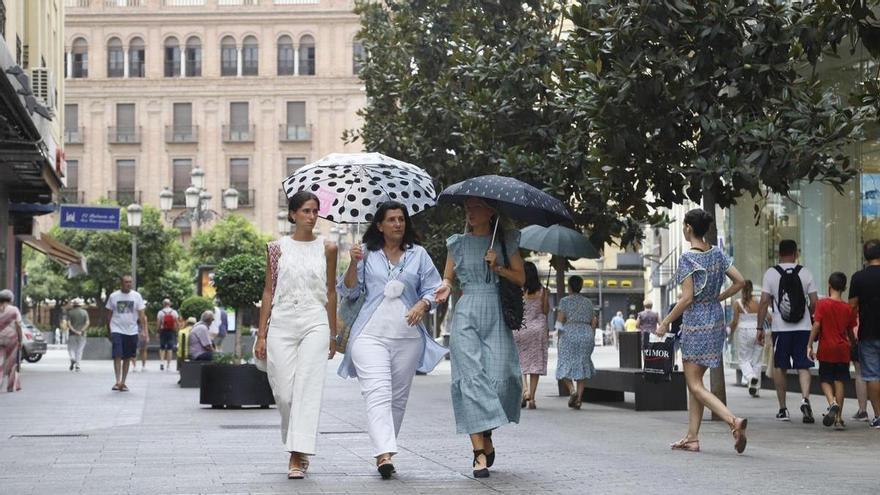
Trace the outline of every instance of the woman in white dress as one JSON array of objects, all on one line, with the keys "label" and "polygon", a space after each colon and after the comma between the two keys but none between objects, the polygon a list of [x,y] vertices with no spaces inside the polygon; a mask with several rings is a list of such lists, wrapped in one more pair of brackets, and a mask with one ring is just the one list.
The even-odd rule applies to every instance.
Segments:
[{"label": "woman in white dress", "polygon": [[293,235],[268,243],[267,269],[262,300],[259,328],[254,353],[257,358],[266,360],[268,377],[281,418],[281,439],[290,455],[288,479],[303,479],[309,465],[308,457],[315,454],[319,417],[326,371],[326,359],[332,359],[336,350],[336,299],[335,277],[338,247],[313,233],[320,207],[319,199],[312,192],[300,191],[289,199],[288,219],[297,226]]},{"label": "woman in white dress", "polygon": [[752,397],[758,397],[761,386],[763,346],[757,343],[757,315],[759,304],[753,297],[753,284],[751,280],[746,280],[741,299],[737,300],[734,304],[732,321],[730,325],[731,339],[735,341],[740,369],[747,384],[749,392]]}]

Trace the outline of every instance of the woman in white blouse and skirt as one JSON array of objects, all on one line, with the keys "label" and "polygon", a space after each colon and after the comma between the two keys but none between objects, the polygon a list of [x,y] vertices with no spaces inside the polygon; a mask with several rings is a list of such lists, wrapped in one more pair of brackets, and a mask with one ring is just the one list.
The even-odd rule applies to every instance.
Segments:
[{"label": "woman in white blouse and skirt", "polygon": [[319,199],[312,192],[300,191],[289,199],[288,218],[296,227],[294,235],[269,243],[267,270],[262,300],[259,328],[254,353],[258,359],[266,359],[268,377],[281,418],[281,439],[290,455],[288,479],[303,479],[309,466],[308,456],[315,455],[319,419],[326,371],[326,359],[332,359],[336,349],[336,296],[335,279],[337,248],[334,243],[317,236],[313,233],[320,207]]}]

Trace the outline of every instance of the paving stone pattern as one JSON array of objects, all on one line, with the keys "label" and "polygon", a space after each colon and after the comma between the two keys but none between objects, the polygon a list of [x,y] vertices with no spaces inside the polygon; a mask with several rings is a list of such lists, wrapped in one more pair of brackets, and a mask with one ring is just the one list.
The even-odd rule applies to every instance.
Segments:
[{"label": "paving stone pattern", "polygon": [[[775,421],[776,397],[766,391],[760,399],[749,398],[744,388],[728,385],[728,397],[736,413],[750,417],[749,446],[744,456],[735,455],[727,426],[712,421],[703,424],[702,453],[671,452],[667,444],[681,437],[687,425],[685,412],[636,412],[630,408],[585,403],[579,412],[566,408],[566,398],[555,397],[555,381],[545,378],[539,386],[538,410],[524,410],[522,422],[496,431],[497,460],[490,479],[478,480],[471,478],[469,441],[464,435],[456,435],[450,402],[448,361],[429,376],[417,376],[400,439],[401,453],[394,458],[399,473],[393,480],[381,481],[375,471],[358,384],[337,378],[334,372],[339,359],[329,364],[317,456],[313,460],[307,480],[286,480],[287,455],[281,448],[276,409],[215,410],[198,405],[198,389],[179,389],[176,372],[159,372],[157,362],[149,372],[132,374],[129,393],[112,392],[112,363],[88,360],[79,374],[67,371],[65,352],[55,348],[37,364],[24,364],[23,392],[0,395],[0,494],[328,494],[474,494],[495,493],[518,494],[592,493],[637,494],[687,493],[742,494],[878,493],[880,478],[880,430],[871,430],[863,423],[850,422],[845,432],[800,423],[797,394],[788,394],[794,421],[786,425]],[[596,360],[599,367],[615,365],[614,349],[597,349]],[[824,398],[812,397],[817,417],[823,409]],[[844,406],[847,417],[855,411],[854,400]]]}]

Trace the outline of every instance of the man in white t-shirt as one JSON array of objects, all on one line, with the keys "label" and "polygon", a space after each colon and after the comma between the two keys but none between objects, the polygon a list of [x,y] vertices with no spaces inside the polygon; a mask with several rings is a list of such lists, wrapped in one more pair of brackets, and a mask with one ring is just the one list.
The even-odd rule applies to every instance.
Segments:
[{"label": "man in white t-shirt", "polygon": [[[818,299],[816,286],[811,273],[804,267],[797,264],[798,252],[797,243],[793,240],[782,240],[779,245],[779,264],[767,270],[763,278],[761,298],[757,321],[764,323],[769,306],[773,304],[772,332],[774,355],[773,379],[780,408],[776,419],[782,421],[791,421],[786,404],[786,379],[787,369],[797,369],[802,396],[801,409],[804,423],[814,423],[809,397],[811,378],[810,369],[814,365],[807,355],[807,347],[812,326],[812,315]],[[800,278],[802,294],[793,294],[790,299],[786,293],[786,301],[780,301],[780,286],[783,276],[779,271],[795,274]],[[783,313],[789,314],[789,320],[793,318],[795,308],[803,304],[803,316],[796,321],[785,321]],[[764,335],[763,325],[759,324],[757,330],[759,344],[763,343]]]},{"label": "man in white t-shirt", "polygon": [[132,289],[133,282],[131,275],[126,275],[121,278],[121,289],[113,292],[108,299],[105,307],[107,311],[107,320],[109,324],[109,334],[112,345],[116,383],[111,389],[117,391],[129,391],[125,383],[131,361],[136,353],[139,334],[144,334],[148,331],[144,300],[138,292]]}]

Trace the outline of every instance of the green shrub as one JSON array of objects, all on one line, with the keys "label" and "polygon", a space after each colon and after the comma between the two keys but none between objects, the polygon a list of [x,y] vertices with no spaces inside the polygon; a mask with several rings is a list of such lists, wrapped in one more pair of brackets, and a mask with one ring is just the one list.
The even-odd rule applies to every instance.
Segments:
[{"label": "green shrub", "polygon": [[105,338],[108,337],[108,327],[89,327],[86,331],[86,337],[101,337]]},{"label": "green shrub", "polygon": [[210,299],[198,296],[191,296],[183,301],[180,307],[179,314],[185,319],[193,316],[197,320],[201,319],[201,315],[204,311],[213,310],[214,306],[212,301]]}]

